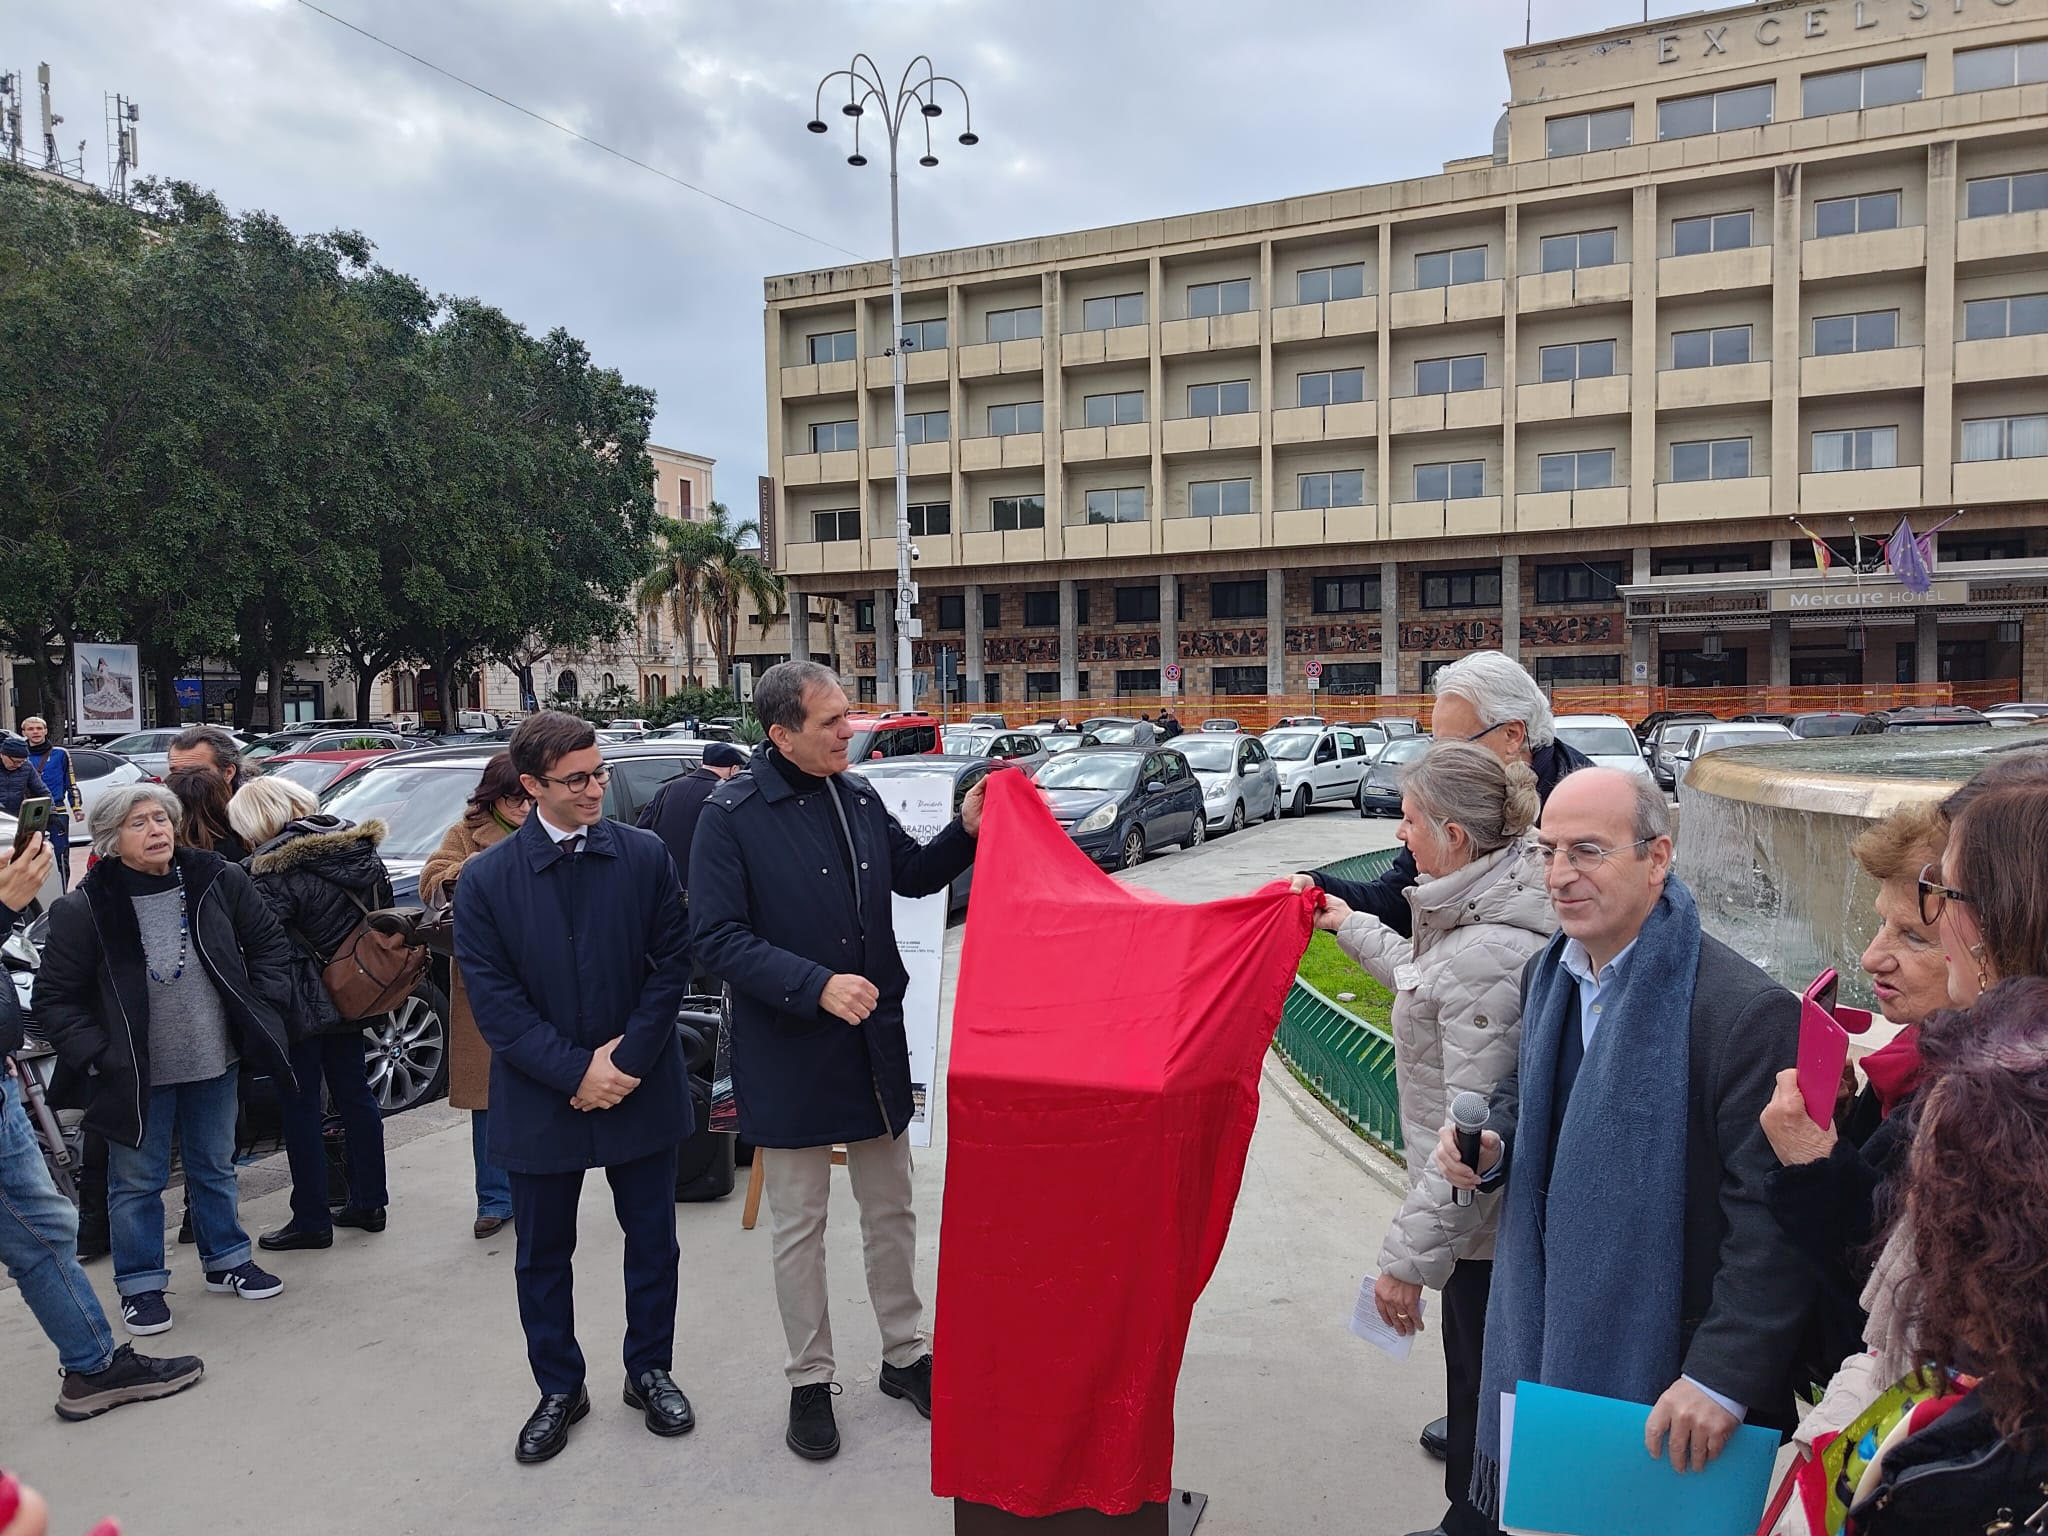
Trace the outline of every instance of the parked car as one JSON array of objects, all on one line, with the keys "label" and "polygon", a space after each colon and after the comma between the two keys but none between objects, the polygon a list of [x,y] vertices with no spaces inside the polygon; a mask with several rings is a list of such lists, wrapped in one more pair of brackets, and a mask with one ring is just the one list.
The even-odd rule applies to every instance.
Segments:
[{"label": "parked car", "polygon": [[1103,744],[1099,738],[1090,733],[1075,731],[1062,732],[1055,730],[1042,733],[1034,733],[1050,755],[1068,751],[1079,746],[1095,746]]},{"label": "parked car", "polygon": [[160,778],[168,772],[168,753],[170,746],[186,728],[181,726],[167,729],[159,728],[128,734],[107,743],[100,750],[130,761],[146,775]]},{"label": "parked car", "polygon": [[87,829],[91,806],[98,796],[110,789],[145,778],[145,772],[132,760],[101,749],[89,748],[67,748],[82,804],[70,817],[69,838],[73,847],[82,850],[89,841]]},{"label": "parked car", "polygon": [[2048,717],[2023,708],[2011,707],[1998,707],[1983,711],[1986,721],[1991,725],[2003,728],[2018,728],[2048,725]]},{"label": "parked car", "polygon": [[637,733],[643,737],[651,727],[649,721],[644,718],[621,718],[607,721],[604,728],[615,731]]},{"label": "parked car", "polygon": [[1134,869],[1155,849],[1176,843],[1190,848],[1206,840],[1207,826],[1200,783],[1180,750],[1100,746],[1075,748],[1056,757],[1042,769],[1036,781],[1056,819],[1083,851],[1102,865]]},{"label": "parked car", "polygon": [[1278,771],[1259,739],[1249,735],[1212,732],[1186,735],[1176,745],[1202,785],[1205,813],[1210,829],[1231,832],[1241,830],[1249,821],[1277,819],[1282,805]]},{"label": "parked car", "polygon": [[[1091,722],[1083,725],[1083,732],[1096,738],[1101,744],[1138,748],[1159,744],[1163,740],[1155,723],[1141,720],[1121,719]],[[1150,741],[1144,739],[1149,731]]]},{"label": "parked car", "polygon": [[935,717],[921,714],[892,713],[877,716],[865,715],[849,718],[856,734],[848,744],[849,760],[856,763],[902,756],[941,753],[940,723]]},{"label": "parked car", "polygon": [[1872,712],[1862,717],[1852,734],[1897,734],[1956,728],[1981,727],[1988,724],[1983,715],[1976,710],[1958,706],[1927,706]]},{"label": "parked car", "polygon": [[963,732],[960,727],[947,727],[944,745],[947,755],[1011,762],[1033,777],[1052,754],[1049,738],[1022,731],[975,729]]},{"label": "parked car", "polygon": [[1634,728],[1638,740],[1647,745],[1657,737],[1666,724],[1686,722],[1709,721],[1717,718],[1708,710],[1659,710],[1649,714]]},{"label": "parked car", "polygon": [[369,762],[389,755],[389,749],[363,749],[281,754],[271,758],[265,764],[265,776],[283,777],[302,785],[317,796]]},{"label": "parked car", "polygon": [[1008,725],[1006,717],[999,713],[976,713],[969,716],[968,724],[989,726],[999,729],[1006,729]]},{"label": "parked car", "polygon": [[1376,722],[1392,737],[1416,736],[1421,734],[1419,722],[1413,718],[1388,716],[1380,716]]},{"label": "parked car", "polygon": [[1790,728],[1795,717],[1793,714],[1776,712],[1749,712],[1730,717],[1730,723],[1765,723],[1782,725]]},{"label": "parked car", "polygon": [[1727,747],[1763,745],[1798,740],[1787,727],[1765,722],[1741,723],[1715,721],[1694,725],[1674,755],[1677,781],[1682,784],[1694,763],[1701,757]]},{"label": "parked car", "polygon": [[2022,713],[2038,718],[2048,719],[2048,703],[2028,702],[2022,701],[1999,704],[1984,712],[1988,715],[1992,713]]},{"label": "parked car", "polygon": [[1394,738],[1379,721],[1361,722],[1336,722],[1336,728],[1353,731],[1364,739],[1369,753],[1375,753]]},{"label": "parked car", "polygon": [[[1675,791],[1677,776],[1676,755],[1688,736],[1702,724],[1702,719],[1668,720],[1657,728],[1646,744],[1646,754],[1650,770],[1657,783],[1667,791]],[[1707,716],[1703,719],[1710,724],[1715,717]]]},{"label": "parked car", "polygon": [[1355,731],[1340,727],[1302,728],[1275,727],[1260,739],[1277,768],[1285,811],[1299,817],[1318,805],[1356,802],[1371,754],[1364,739]]},{"label": "parked car", "polygon": [[1811,711],[1794,714],[1786,723],[1794,735],[1802,739],[1830,738],[1854,734],[1862,716],[1852,711]]},{"label": "parked car", "polygon": [[1318,728],[1330,723],[1323,717],[1311,714],[1282,717],[1269,730],[1276,730],[1302,728]]},{"label": "parked car", "polygon": [[1652,773],[1632,728],[1619,716],[1608,714],[1559,715],[1555,720],[1556,736],[1591,760],[1593,765],[1648,776]]},{"label": "parked car", "polygon": [[399,732],[365,727],[348,727],[307,732],[290,731],[263,738],[244,749],[243,757],[251,763],[262,764],[278,756],[365,750],[387,751],[423,749],[427,743],[419,738],[408,737]]},{"label": "parked car", "polygon": [[1228,718],[1216,717],[1203,720],[1200,724],[1200,732],[1216,732],[1236,734],[1243,730],[1239,720]]},{"label": "parked car", "polygon": [[[967,791],[995,767],[987,756],[940,754],[854,763],[851,771],[865,778],[872,779],[919,774],[945,774],[954,777],[953,809],[956,816]],[[969,899],[973,871],[971,865],[950,884],[948,896],[948,917],[964,912]]]},{"label": "parked car", "polygon": [[1360,785],[1358,800],[1361,817],[1372,817],[1385,814],[1399,816],[1401,812],[1400,776],[1402,768],[1423,756],[1432,744],[1430,738],[1418,735],[1398,739],[1390,743],[1375,756]]}]

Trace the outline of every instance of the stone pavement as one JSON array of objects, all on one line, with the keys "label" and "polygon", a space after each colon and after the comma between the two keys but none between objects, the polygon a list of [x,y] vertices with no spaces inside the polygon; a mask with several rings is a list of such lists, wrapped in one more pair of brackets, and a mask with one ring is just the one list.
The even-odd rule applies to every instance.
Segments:
[{"label": "stone pavement", "polygon": [[[929,1496],[927,1427],[910,1409],[875,1390],[878,1352],[862,1283],[855,1207],[842,1180],[834,1191],[830,1271],[843,1385],[841,1457],[823,1466],[799,1462],[781,1444],[787,1401],[765,1226],[742,1234],[738,1200],[678,1208],[684,1271],[675,1372],[697,1407],[700,1428],[682,1441],[655,1440],[619,1402],[619,1240],[600,1177],[587,1182],[578,1273],[594,1409],[561,1457],[538,1469],[513,1464],[510,1441],[533,1398],[515,1312],[509,1240],[473,1241],[468,1130],[460,1115],[435,1105],[394,1122],[392,1226],[382,1236],[342,1233],[330,1252],[272,1256],[289,1289],[261,1304],[204,1293],[191,1249],[173,1250],[175,1329],[143,1347],[203,1354],[209,1378],[182,1398],[67,1427],[49,1411],[57,1386],[52,1355],[23,1307],[0,1298],[0,1461],[50,1494],[60,1536],[114,1513],[137,1536],[211,1536],[222,1530],[268,1529],[301,1535],[630,1529],[642,1523],[740,1536],[828,1529],[842,1536],[950,1531],[950,1510]],[[1403,1532],[1427,1528],[1442,1511],[1441,1468],[1416,1449],[1415,1431],[1442,1408],[1441,1357],[1430,1334],[1406,1364],[1392,1363],[1344,1331],[1351,1304],[1394,1207],[1393,1195],[1301,1116],[1269,1076],[1231,1239],[1195,1316],[1178,1397],[1179,1478],[1213,1497],[1202,1533]],[[1249,890],[1271,875],[1388,843],[1393,824],[1330,811],[1164,856],[1127,878],[1182,900]],[[943,1147],[918,1156],[918,1208],[927,1215],[919,1268],[932,1295]],[[284,1220],[287,1199],[267,1168],[244,1171],[244,1215],[251,1232]],[[111,1298],[105,1261],[87,1271]]]}]

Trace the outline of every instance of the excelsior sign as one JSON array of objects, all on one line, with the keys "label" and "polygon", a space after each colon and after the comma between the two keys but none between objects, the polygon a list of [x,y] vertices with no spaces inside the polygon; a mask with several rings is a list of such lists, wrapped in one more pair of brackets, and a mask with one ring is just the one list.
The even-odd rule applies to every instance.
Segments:
[{"label": "excelsior sign", "polygon": [[[1818,39],[1862,33],[1919,30],[1920,24],[1965,11],[1965,0],[1840,0],[1836,3],[1774,9],[1752,21],[1746,18],[1661,34],[1656,38],[1658,64],[1675,65],[1687,59],[1767,52],[1789,38]],[[1985,12],[2003,11],[2013,5],[2015,0],[1970,0],[1969,9]]]},{"label": "excelsior sign", "polygon": [[1897,585],[1868,586],[1834,583],[1805,587],[1771,589],[1769,606],[1773,612],[1859,611],[1943,606],[1967,603],[1969,592],[1967,581],[1936,581],[1926,593],[1915,593]]}]

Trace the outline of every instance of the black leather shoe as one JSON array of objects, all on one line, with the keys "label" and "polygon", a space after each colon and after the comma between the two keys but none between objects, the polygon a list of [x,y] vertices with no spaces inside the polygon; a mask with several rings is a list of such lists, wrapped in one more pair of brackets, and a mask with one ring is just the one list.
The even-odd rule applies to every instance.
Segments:
[{"label": "black leather shoe", "polygon": [[839,1452],[840,1442],[831,1400],[840,1390],[836,1382],[795,1387],[792,1391],[789,1426],[786,1436],[788,1447],[802,1458],[813,1461],[829,1460]]},{"label": "black leather shoe", "polygon": [[883,1395],[909,1401],[927,1421],[931,1418],[931,1402],[933,1359],[928,1353],[908,1367],[898,1368],[884,1364],[881,1370],[879,1384]]},{"label": "black leather shoe", "polygon": [[688,1399],[666,1370],[649,1370],[625,1383],[623,1397],[624,1405],[643,1410],[647,1429],[658,1436],[673,1437],[689,1433],[695,1426],[694,1412]]},{"label": "black leather shoe", "polygon": [[386,1229],[387,1215],[384,1207],[368,1208],[349,1207],[334,1213],[333,1222],[335,1226],[357,1229],[372,1233],[381,1233]]},{"label": "black leather shoe", "polygon": [[515,1452],[516,1460],[522,1464],[536,1464],[553,1458],[567,1445],[570,1427],[588,1415],[590,1406],[587,1390],[581,1386],[572,1394],[545,1394],[520,1431]]},{"label": "black leather shoe", "polygon": [[294,1228],[289,1225],[276,1231],[260,1234],[257,1245],[262,1249],[270,1252],[329,1249],[334,1240],[331,1230],[315,1231]]},{"label": "black leather shoe", "polygon": [[1420,1435],[1420,1444],[1426,1453],[1439,1460],[1447,1460],[1448,1450],[1448,1427],[1446,1418],[1438,1418],[1425,1426]]}]

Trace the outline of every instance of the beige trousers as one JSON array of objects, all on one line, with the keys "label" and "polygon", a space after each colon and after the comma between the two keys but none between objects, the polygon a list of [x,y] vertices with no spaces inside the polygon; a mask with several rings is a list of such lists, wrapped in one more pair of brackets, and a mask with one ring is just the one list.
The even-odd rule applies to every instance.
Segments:
[{"label": "beige trousers", "polygon": [[[787,1378],[792,1387],[833,1381],[835,1369],[824,1242],[833,1163],[830,1146],[804,1149],[757,1149],[755,1156],[767,1158],[764,1183],[771,1214],[775,1286],[788,1347]],[[929,1350],[922,1328],[922,1304],[915,1287],[916,1220],[912,1205],[911,1149],[906,1134],[847,1144],[847,1168],[860,1213],[867,1287],[881,1335],[885,1363],[900,1368],[914,1363]]]}]

